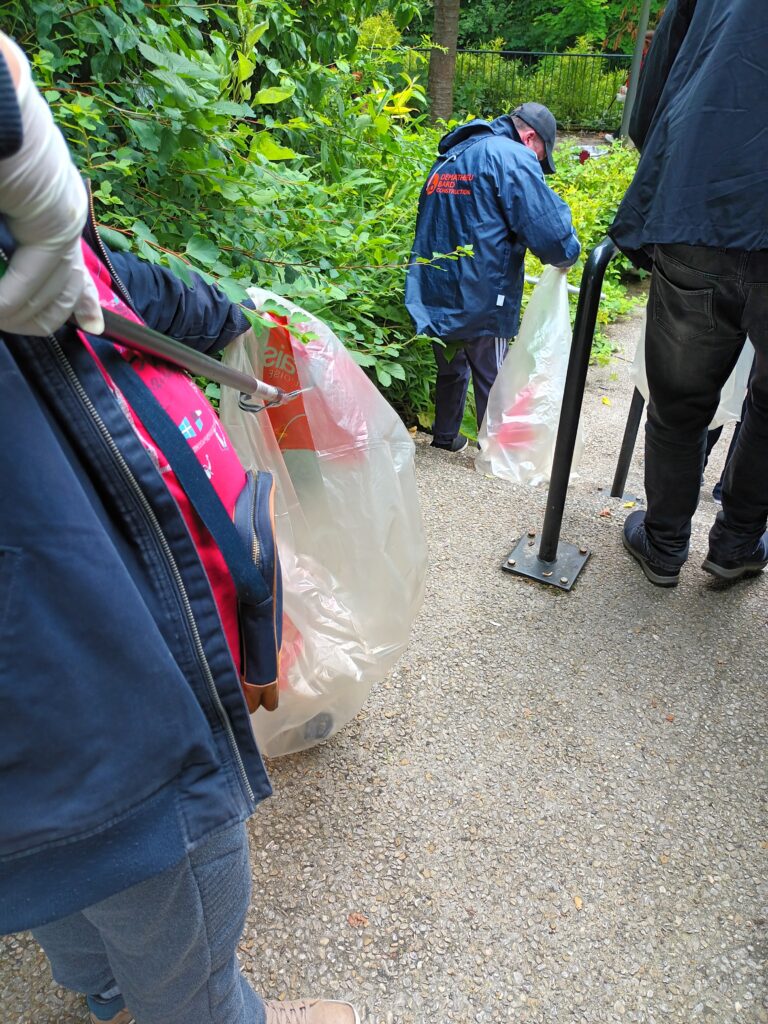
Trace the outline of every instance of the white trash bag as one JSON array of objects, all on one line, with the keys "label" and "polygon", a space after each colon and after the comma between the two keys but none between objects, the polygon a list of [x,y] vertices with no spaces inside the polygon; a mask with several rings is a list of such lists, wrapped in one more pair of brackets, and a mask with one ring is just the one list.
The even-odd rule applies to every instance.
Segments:
[{"label": "white trash bag", "polygon": [[[731,421],[740,421],[742,409],[754,356],[754,348],[748,337],[736,365],[721,392],[720,401],[714,417],[709,426],[710,430],[720,427]],[[645,361],[645,334],[647,315],[647,310],[644,310],[642,327],[630,373],[634,385],[647,403],[649,396],[649,391]]]},{"label": "white trash bag", "polygon": [[290,331],[285,316],[265,315],[273,325],[249,332],[225,353],[226,364],[287,390],[308,389],[288,403],[256,413],[241,410],[236,392],[223,388],[219,413],[244,466],[273,472],[276,484],[276,526],[284,589],[283,643],[279,681],[279,707],[273,712],[260,709],[251,717],[256,738],[264,755],[276,756],[304,749],[330,737],[358,713],[374,684],[386,675],[406,647],[412,623],[423,601],[427,552],[414,474],[414,443],[403,423],[326,325],[280,296],[252,287],[248,293],[260,309],[278,306],[290,312]]},{"label": "white trash bag", "polygon": [[[479,434],[480,451],[475,457],[475,467],[479,472],[496,476],[512,482],[534,485],[548,481],[550,477],[572,338],[566,275],[549,265],[544,271],[529,300],[516,341],[512,344],[489,394],[488,406]],[[583,436],[579,424],[572,467],[577,468],[583,449]]]}]

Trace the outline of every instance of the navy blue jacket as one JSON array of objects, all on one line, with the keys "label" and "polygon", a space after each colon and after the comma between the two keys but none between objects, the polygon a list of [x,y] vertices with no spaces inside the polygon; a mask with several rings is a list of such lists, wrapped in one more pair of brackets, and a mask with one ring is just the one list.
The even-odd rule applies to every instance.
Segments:
[{"label": "navy blue jacket", "polygon": [[[524,258],[527,247],[544,263],[570,267],[580,253],[568,206],[547,186],[535,153],[521,143],[510,116],[502,116],[491,122],[474,120],[448,133],[439,144],[439,155],[420,194],[415,239],[405,285],[405,302],[417,332],[449,341],[489,337],[511,338],[517,334],[524,279]],[[440,261],[433,265],[418,264],[415,260],[453,252],[459,246],[473,245],[474,256]]]},{"label": "navy blue jacket", "polygon": [[[72,330],[64,329],[48,340],[0,333],[0,616],[0,932],[13,932],[60,918],[167,869],[210,834],[245,819],[271,790],[253,735],[240,686],[205,573],[178,507],[91,357]],[[122,296],[153,326],[205,350],[224,344],[244,328],[240,316],[221,295],[199,280],[190,289],[167,272],[116,253],[111,260],[133,294]]]},{"label": "navy blue jacket", "polygon": [[650,270],[654,245],[676,243],[748,250],[768,249],[768,205],[766,198],[768,170],[768,6],[761,0],[671,0],[656,32],[642,72],[637,100],[632,114],[629,134],[642,153],[638,168],[609,232],[614,241],[640,266]]}]

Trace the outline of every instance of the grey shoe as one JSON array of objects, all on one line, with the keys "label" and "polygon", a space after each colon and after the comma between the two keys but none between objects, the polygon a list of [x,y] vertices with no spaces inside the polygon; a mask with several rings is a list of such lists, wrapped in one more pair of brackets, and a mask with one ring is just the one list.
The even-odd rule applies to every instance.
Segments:
[{"label": "grey shoe", "polygon": [[640,565],[648,580],[656,586],[667,588],[676,587],[679,581],[679,569],[670,569],[658,563],[653,559],[646,534],[644,522],[646,514],[644,510],[637,510],[629,514],[625,522],[622,537],[624,547]]},{"label": "grey shoe", "polygon": [[468,440],[464,435],[460,434],[450,442],[446,443],[440,443],[433,440],[431,443],[431,447],[446,451],[452,454],[457,454],[464,451],[468,445]]},{"label": "grey shoe", "polygon": [[749,576],[761,573],[768,564],[768,532],[766,532],[760,540],[751,555],[741,560],[721,560],[710,548],[707,557],[701,567],[706,571],[722,580],[733,581]]}]

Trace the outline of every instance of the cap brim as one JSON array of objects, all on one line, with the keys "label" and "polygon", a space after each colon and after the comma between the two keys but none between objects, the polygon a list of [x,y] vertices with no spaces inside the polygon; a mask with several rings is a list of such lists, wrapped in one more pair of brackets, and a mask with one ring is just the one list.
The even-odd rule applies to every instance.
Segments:
[{"label": "cap brim", "polygon": [[552,152],[546,149],[545,154],[545,158],[540,162],[544,174],[554,174],[556,169],[553,158]]}]

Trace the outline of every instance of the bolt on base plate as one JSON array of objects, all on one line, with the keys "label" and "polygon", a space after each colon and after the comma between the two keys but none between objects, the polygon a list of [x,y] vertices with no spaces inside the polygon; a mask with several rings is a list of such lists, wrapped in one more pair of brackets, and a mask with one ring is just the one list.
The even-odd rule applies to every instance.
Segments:
[{"label": "bolt on base plate", "polygon": [[585,545],[578,546],[562,542],[558,544],[556,560],[552,562],[541,561],[538,556],[538,543],[530,530],[528,535],[522,537],[501,566],[504,571],[557,587],[569,592],[590,556],[591,552]]}]

